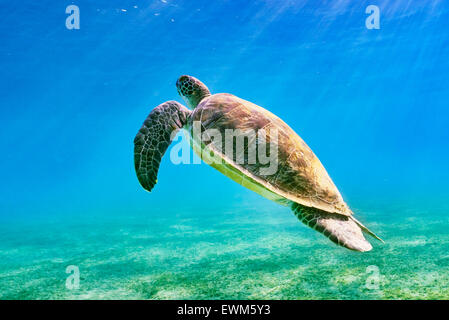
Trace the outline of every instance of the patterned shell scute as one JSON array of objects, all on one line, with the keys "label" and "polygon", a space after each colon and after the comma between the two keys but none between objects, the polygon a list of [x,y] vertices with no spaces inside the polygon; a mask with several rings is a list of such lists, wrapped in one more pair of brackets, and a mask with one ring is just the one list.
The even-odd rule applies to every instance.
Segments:
[{"label": "patterned shell scute", "polygon": [[[213,95],[203,100],[193,112],[191,117],[191,121],[200,121],[202,125],[202,130],[215,129],[222,134],[222,144],[216,145],[208,140],[204,143],[210,147],[232,166],[273,192],[291,201],[310,207],[314,207],[328,212],[351,215],[352,213],[344,201],[322,164],[305,142],[282,120],[268,111],[252,103],[232,95],[223,93]],[[249,153],[255,145],[260,148],[263,143],[277,145],[277,163],[278,167],[275,173],[270,175],[260,175],[262,165],[258,162],[247,161]],[[245,142],[243,150],[235,150],[232,159],[226,157],[225,148],[225,129],[240,129],[242,133],[252,129],[256,132],[262,129],[266,132],[266,140],[260,140],[258,135],[249,135]],[[274,130],[277,134],[277,139],[271,139]],[[244,163],[235,160],[245,159]]]}]

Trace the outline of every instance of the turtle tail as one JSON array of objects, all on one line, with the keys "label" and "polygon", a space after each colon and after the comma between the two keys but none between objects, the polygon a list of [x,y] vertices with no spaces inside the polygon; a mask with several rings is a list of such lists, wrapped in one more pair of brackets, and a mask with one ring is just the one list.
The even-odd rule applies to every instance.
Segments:
[{"label": "turtle tail", "polygon": [[364,238],[362,228],[358,222],[351,217],[338,214],[332,214],[315,208],[305,207],[299,204],[295,203],[291,206],[293,211],[300,221],[317,231],[323,234],[333,242],[348,249],[363,252],[370,251],[372,248],[371,244]]}]

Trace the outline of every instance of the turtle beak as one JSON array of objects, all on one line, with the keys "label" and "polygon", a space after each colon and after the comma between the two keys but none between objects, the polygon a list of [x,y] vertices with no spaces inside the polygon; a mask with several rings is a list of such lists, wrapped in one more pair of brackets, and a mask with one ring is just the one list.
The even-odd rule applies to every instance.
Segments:
[{"label": "turtle beak", "polygon": [[181,93],[181,89],[180,91],[182,85],[183,77],[184,77],[186,76],[182,76],[180,77],[179,77],[176,83],[176,87],[179,95],[183,95]]},{"label": "turtle beak", "polygon": [[183,82],[190,79],[191,77],[187,75],[181,75],[178,79],[176,85],[178,86],[182,85]]},{"label": "turtle beak", "polygon": [[176,83],[177,90],[179,95],[182,96],[183,96],[181,89],[182,85],[185,81],[189,79],[189,76],[185,75],[181,75],[178,79]]}]

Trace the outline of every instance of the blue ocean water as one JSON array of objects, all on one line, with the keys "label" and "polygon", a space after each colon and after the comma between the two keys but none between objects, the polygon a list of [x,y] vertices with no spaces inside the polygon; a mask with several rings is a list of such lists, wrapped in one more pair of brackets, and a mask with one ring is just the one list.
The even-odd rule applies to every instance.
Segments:
[{"label": "blue ocean water", "polygon": [[[449,203],[449,128],[449,5],[447,1],[220,1],[72,1],[23,1],[0,4],[0,102],[0,299],[58,299],[113,298],[162,299],[184,298],[347,299],[449,298]],[[375,243],[371,253],[354,253],[338,247],[297,221],[288,208],[281,207],[238,185],[205,164],[177,165],[164,158],[155,190],[149,194],[140,187],[134,174],[133,139],[146,116],[157,105],[168,100],[180,100],[174,83],[181,74],[196,76],[214,93],[229,92],[264,107],[283,119],[305,140],[321,160],[356,216],[385,240],[385,244]],[[81,28],[68,30],[66,26],[66,6],[79,6]],[[367,5],[380,7],[380,29],[366,29]],[[80,288],[66,288],[66,267],[72,265],[80,268]]]}]

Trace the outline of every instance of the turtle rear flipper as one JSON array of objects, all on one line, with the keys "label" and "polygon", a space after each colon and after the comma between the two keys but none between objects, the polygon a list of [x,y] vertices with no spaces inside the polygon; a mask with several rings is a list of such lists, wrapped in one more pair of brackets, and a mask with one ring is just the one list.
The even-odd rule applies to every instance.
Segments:
[{"label": "turtle rear flipper", "polygon": [[350,217],[337,214],[332,214],[313,208],[305,207],[295,203],[291,208],[300,221],[319,232],[323,234],[336,244],[352,250],[363,252],[370,251],[372,248],[371,244],[364,238],[361,227]]},{"label": "turtle rear flipper", "polygon": [[160,163],[163,156],[177,131],[183,127],[186,123],[191,111],[176,101],[169,101],[160,105],[153,109],[142,125],[134,140],[134,156],[135,168],[138,179],[143,188],[148,191],[152,190],[157,181],[157,175]]}]

